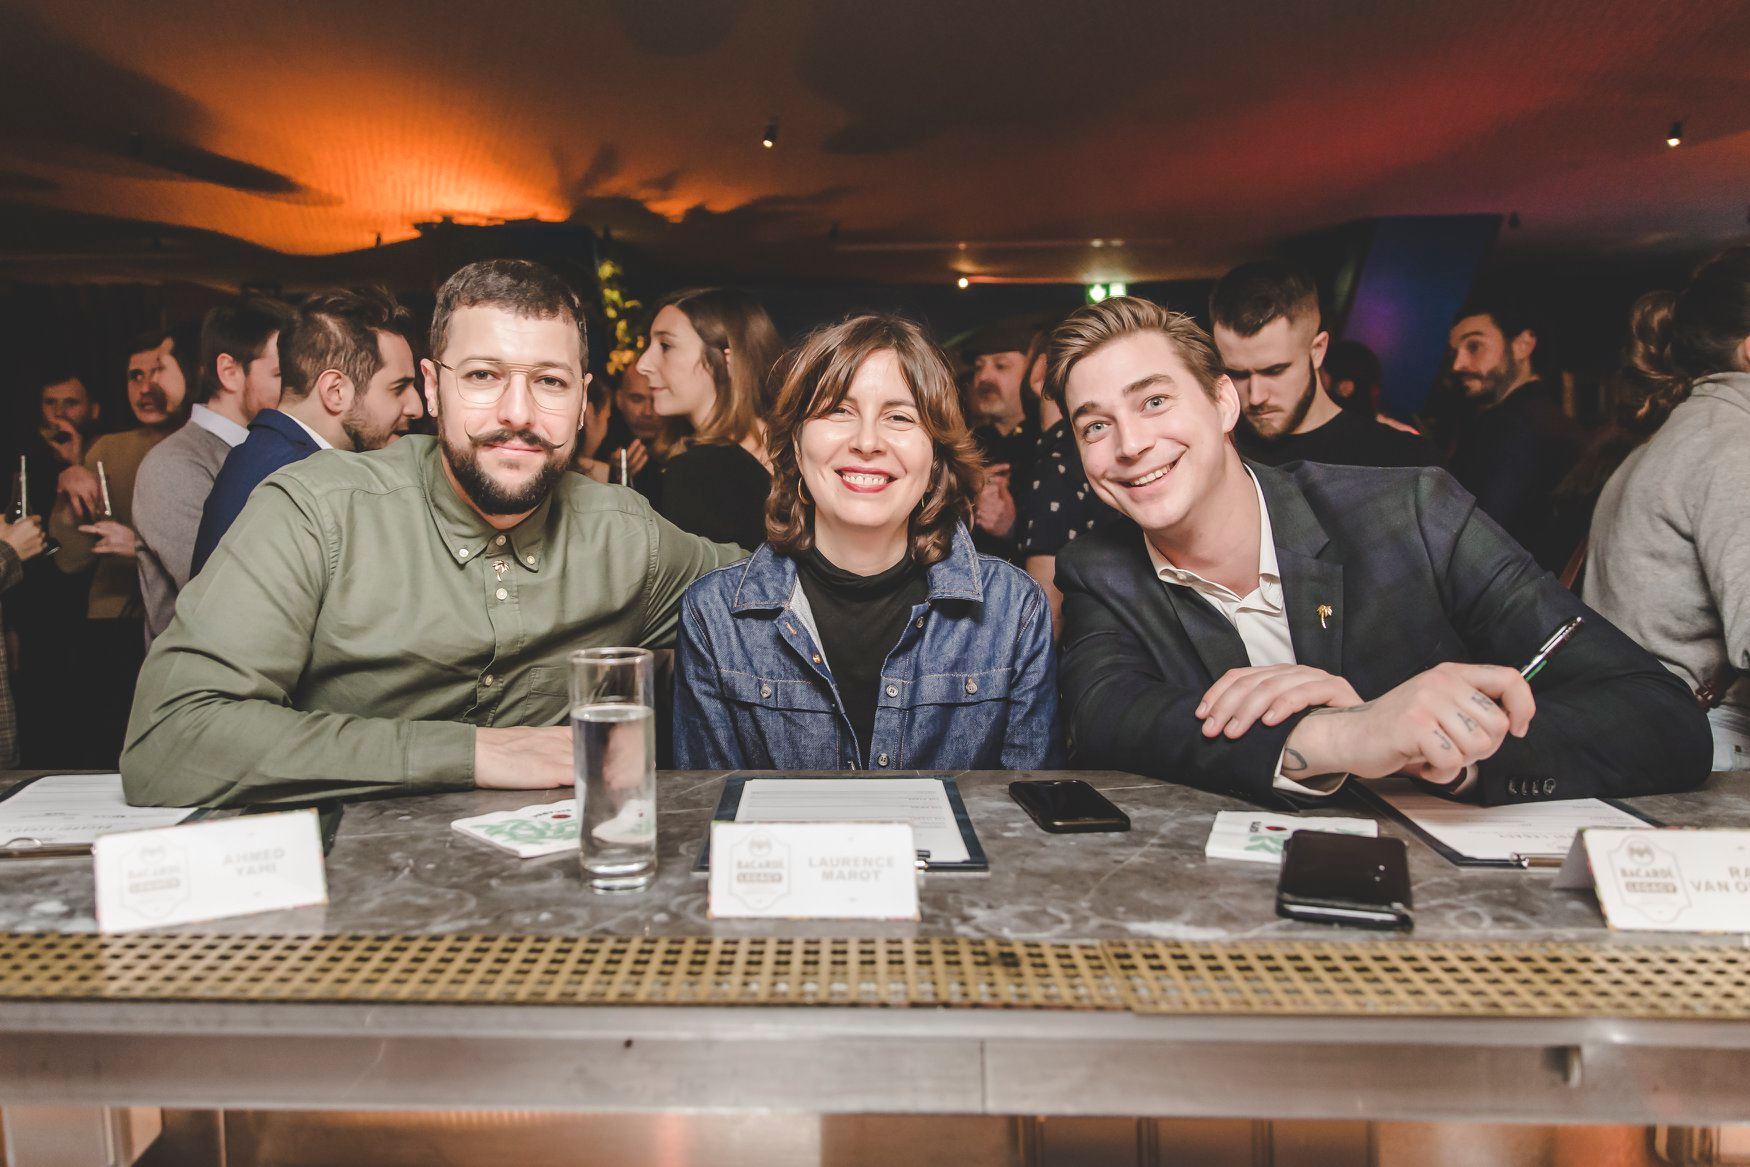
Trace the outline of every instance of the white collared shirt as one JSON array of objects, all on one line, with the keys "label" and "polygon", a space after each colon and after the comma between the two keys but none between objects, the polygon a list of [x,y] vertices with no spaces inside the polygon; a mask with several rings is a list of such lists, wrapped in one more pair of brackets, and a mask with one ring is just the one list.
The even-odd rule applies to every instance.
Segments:
[{"label": "white collared shirt", "polygon": [[[1238,632],[1252,667],[1297,663],[1284,601],[1281,578],[1269,512],[1258,481],[1252,476],[1259,512],[1258,585],[1244,597],[1195,573],[1175,566],[1144,537],[1151,564],[1162,583],[1188,587],[1216,607]],[[1310,785],[1283,776],[1280,756],[1272,782],[1276,789],[1307,796],[1327,796],[1340,788],[1347,775],[1331,775],[1312,780],[1319,785]]]},{"label": "white collared shirt", "polygon": [[190,422],[221,438],[229,446],[234,448],[242,443],[249,433],[246,427],[220,414],[203,404],[194,404],[190,414]]},{"label": "white collared shirt", "polygon": [[296,416],[288,412],[284,414],[293,421],[309,435],[318,445],[322,449],[331,449],[335,448],[324,437]]}]

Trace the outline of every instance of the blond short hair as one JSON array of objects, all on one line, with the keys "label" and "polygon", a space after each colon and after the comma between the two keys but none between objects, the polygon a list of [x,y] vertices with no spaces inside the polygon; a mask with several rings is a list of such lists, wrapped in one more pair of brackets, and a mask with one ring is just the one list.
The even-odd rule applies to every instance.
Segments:
[{"label": "blond short hair", "polygon": [[1064,398],[1068,377],[1076,364],[1107,344],[1127,336],[1155,332],[1165,337],[1212,400],[1217,397],[1217,383],[1226,373],[1211,337],[1188,315],[1171,310],[1139,297],[1113,297],[1077,310],[1052,330],[1047,351],[1046,392],[1059,407],[1068,410]]}]

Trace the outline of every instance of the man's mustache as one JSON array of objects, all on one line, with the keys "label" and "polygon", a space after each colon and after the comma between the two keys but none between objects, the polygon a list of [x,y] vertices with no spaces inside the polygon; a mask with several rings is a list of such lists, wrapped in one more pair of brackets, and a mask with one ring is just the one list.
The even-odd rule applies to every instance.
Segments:
[{"label": "man's mustache", "polygon": [[139,403],[142,408],[147,408],[159,411],[167,410],[167,398],[165,393],[160,390],[148,389],[141,392],[139,396]]},{"label": "man's mustache", "polygon": [[559,444],[549,441],[532,431],[511,431],[506,428],[471,437],[471,441],[477,448],[491,445],[508,444],[514,442],[532,445],[550,453],[559,448]]}]

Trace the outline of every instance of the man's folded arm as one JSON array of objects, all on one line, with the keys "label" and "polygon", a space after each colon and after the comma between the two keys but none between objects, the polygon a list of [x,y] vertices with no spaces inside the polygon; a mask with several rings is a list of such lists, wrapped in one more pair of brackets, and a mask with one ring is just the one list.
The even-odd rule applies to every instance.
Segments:
[{"label": "man's folded arm", "polygon": [[291,700],[310,661],[312,639],[329,573],[328,546],[311,497],[296,483],[276,480],[258,487],[227,539],[181,597],[176,618],[155,644],[140,674],[120,767],[128,800],[137,805],[223,806],[301,802],[318,798],[463,789],[472,786],[474,727],[463,723],[399,720],[293,709]]},{"label": "man's folded arm", "polygon": [[1487,804],[1548,798],[1619,797],[1688,790],[1706,780],[1711,760],[1711,740],[1706,719],[1683,683],[1613,625],[1591,610],[1538,564],[1448,476],[1434,471],[1421,477],[1419,503],[1431,553],[1447,565],[1441,576],[1452,621],[1477,662],[1522,667],[1556,628],[1579,615],[1586,624],[1531,682],[1537,709],[1525,739],[1506,738],[1497,753],[1479,764],[1478,779],[1469,796]]},{"label": "man's folded arm", "polygon": [[1134,631],[1118,618],[1104,598],[1096,595],[1083,583],[1078,566],[1058,559],[1057,585],[1063,593],[1065,640],[1061,650],[1060,673],[1071,764],[1077,768],[1122,770],[1276,806],[1291,802],[1272,782],[1287,738],[1306,713],[1294,714],[1273,727],[1258,723],[1238,739],[1204,739],[1195,710],[1210,685],[1201,682],[1175,683],[1162,677]]}]

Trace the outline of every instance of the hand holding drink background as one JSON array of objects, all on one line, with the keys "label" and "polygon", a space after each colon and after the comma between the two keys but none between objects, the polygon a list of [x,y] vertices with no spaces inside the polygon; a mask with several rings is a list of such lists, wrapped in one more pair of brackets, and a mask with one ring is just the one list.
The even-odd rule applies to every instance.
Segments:
[{"label": "hand holding drink background", "polygon": [[631,648],[582,649],[571,656],[573,753],[580,831],[580,859],[588,887],[597,892],[636,891],[650,885],[656,871],[654,659],[650,650]]}]

